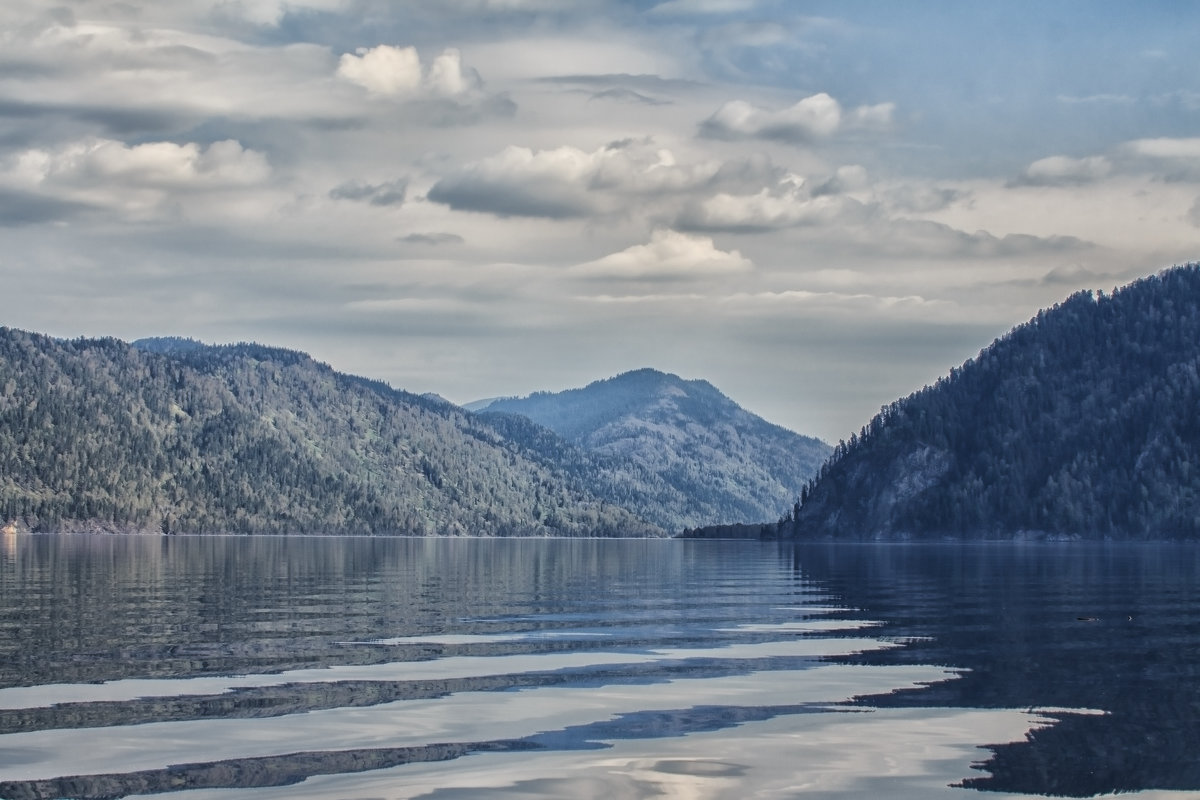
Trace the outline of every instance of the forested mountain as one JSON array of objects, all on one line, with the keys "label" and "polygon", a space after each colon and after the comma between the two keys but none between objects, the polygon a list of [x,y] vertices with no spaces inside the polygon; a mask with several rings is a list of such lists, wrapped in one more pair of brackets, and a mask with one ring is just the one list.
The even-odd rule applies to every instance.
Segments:
[{"label": "forested mountain", "polygon": [[671,530],[704,524],[777,518],[781,507],[792,500],[831,450],[822,442],[769,423],[741,408],[706,381],[685,379],[644,368],[573,390],[489,401],[479,414],[482,419],[501,414],[518,414],[550,429],[591,456],[586,480],[597,494]]},{"label": "forested mountain", "polygon": [[1008,537],[1023,535],[1095,538],[1200,538],[1200,265],[1192,264],[1140,280],[1110,295],[1080,292],[1009,333],[936,384],[888,406],[847,443],[840,443],[811,486],[806,487],[796,521],[780,531],[799,538]]},{"label": "forested mountain", "polygon": [[0,327],[0,522],[35,530],[92,529],[186,532],[267,532],[521,535],[633,535],[663,533],[619,507],[599,501],[567,472],[473,416],[445,402],[394,390],[382,383],[340,374],[301,353],[256,345],[208,346],[185,339],[144,340],[135,347],[113,339],[67,341]]}]

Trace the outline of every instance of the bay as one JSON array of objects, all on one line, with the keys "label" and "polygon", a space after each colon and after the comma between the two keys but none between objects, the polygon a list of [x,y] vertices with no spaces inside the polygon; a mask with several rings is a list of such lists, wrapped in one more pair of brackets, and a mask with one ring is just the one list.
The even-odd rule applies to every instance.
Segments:
[{"label": "bay", "polygon": [[1200,797],[1200,598],[1200,549],[1186,545],[1055,544],[817,545],[696,541],[74,536],[32,535],[0,538],[0,797],[342,798],[581,797],[972,797],[1093,796],[1122,792],[1145,798]]}]

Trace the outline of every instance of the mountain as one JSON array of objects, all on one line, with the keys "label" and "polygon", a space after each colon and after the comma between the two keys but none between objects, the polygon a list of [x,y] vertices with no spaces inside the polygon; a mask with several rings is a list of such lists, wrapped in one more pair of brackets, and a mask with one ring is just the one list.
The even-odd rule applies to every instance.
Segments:
[{"label": "mountain", "polygon": [[468,411],[477,412],[484,410],[493,403],[502,398],[487,398],[467,403],[462,405],[462,408]]},{"label": "mountain", "polygon": [[493,398],[478,415],[484,419],[517,414],[551,430],[592,458],[586,469],[588,484],[598,495],[668,529],[748,519],[776,519],[831,451],[825,443],[773,425],[745,410],[704,380],[687,380],[651,369],[642,369],[559,393],[537,393],[524,398]]},{"label": "mountain", "polygon": [[113,339],[67,341],[0,327],[0,520],[33,530],[101,530],[182,532],[539,535],[639,535],[663,533],[618,506],[600,501],[558,465],[504,436],[497,428],[448,403],[395,390],[380,382],[341,374],[301,353],[253,344],[210,346],[182,338],[141,340],[135,346]]},{"label": "mountain", "polygon": [[1200,265],[1192,264],[1146,278],[1107,295],[1082,291],[1013,330],[942,380],[886,408],[847,443],[841,443],[805,492],[796,520],[781,533],[802,538],[1016,537],[1164,539],[1200,537]]}]

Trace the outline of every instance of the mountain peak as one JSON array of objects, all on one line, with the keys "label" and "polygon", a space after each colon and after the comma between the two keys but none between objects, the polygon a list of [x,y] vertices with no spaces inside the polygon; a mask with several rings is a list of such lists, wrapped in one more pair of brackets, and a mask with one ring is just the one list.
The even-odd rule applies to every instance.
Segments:
[{"label": "mountain peak", "polygon": [[485,413],[518,414],[553,431],[578,447],[612,463],[632,463],[641,473],[624,480],[654,486],[653,501],[636,512],[666,527],[687,527],[712,522],[775,518],[779,508],[789,506],[804,482],[811,476],[829,451],[827,444],[771,424],[744,409],[705,380],[688,380],[651,368],[641,368],[561,392],[538,392],[523,398],[496,399],[486,406]]},{"label": "mountain peak", "polygon": [[887,407],[847,444],[841,445],[806,492],[795,532],[798,536],[999,538],[1040,536],[1054,538],[1200,538],[1200,472],[1192,467],[1200,438],[1194,411],[1200,403],[1200,269],[1195,263],[1140,280],[1108,295],[1079,292],[1017,327],[937,383]]},{"label": "mountain peak", "polygon": [[673,373],[669,373],[648,367],[644,367],[622,373],[610,378],[598,380],[590,384],[586,388],[608,383],[619,385],[665,386],[672,386],[721,394],[711,383],[702,379],[685,379]]}]

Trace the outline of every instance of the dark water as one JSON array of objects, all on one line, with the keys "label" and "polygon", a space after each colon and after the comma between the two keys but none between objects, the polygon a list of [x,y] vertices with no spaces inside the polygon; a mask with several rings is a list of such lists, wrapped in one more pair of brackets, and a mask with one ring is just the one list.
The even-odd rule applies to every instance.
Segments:
[{"label": "dark water", "polygon": [[0,544],[0,798],[167,796],[174,798],[752,797],[975,797],[1136,793],[1143,797],[1200,797],[1200,549],[1186,546],[1022,545],[793,546],[739,542],[168,537],[6,536]]}]

